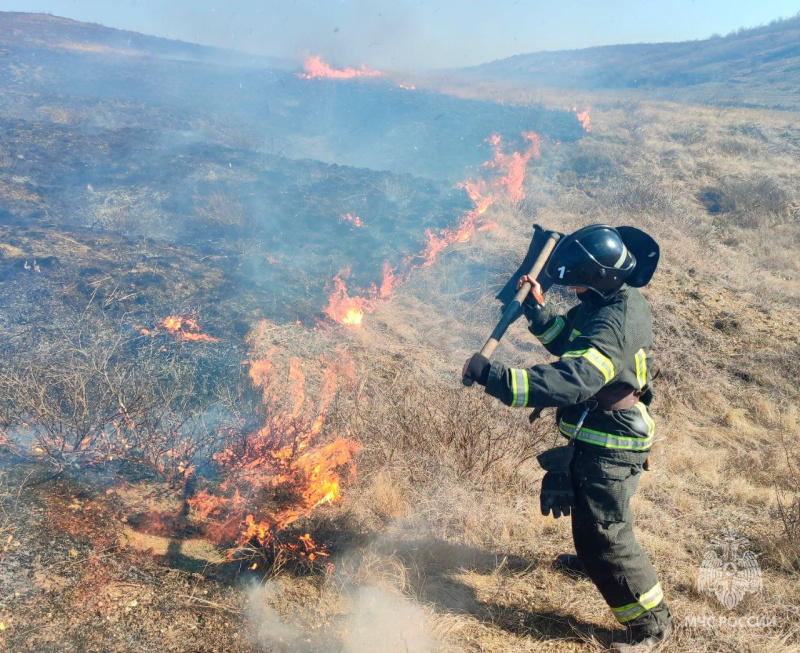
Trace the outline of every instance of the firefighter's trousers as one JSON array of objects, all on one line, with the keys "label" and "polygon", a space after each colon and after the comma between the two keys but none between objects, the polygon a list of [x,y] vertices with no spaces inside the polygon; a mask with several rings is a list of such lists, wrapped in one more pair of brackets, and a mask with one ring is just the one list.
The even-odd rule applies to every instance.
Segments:
[{"label": "firefighter's trousers", "polygon": [[576,496],[576,506],[572,515],[573,538],[576,551],[588,574],[620,623],[638,633],[653,635],[662,632],[671,620],[671,614],[663,599],[663,593],[651,561],[635,539],[630,501],[639,483],[647,453],[632,451],[617,451],[578,442],[572,465],[573,483]]}]

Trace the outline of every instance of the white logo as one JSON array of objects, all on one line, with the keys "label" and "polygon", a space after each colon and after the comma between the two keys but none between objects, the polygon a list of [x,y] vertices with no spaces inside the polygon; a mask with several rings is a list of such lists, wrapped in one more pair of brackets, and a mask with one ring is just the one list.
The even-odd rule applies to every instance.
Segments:
[{"label": "white logo", "polygon": [[730,611],[749,593],[761,593],[763,589],[761,569],[755,554],[746,548],[750,541],[739,532],[729,528],[723,532],[722,537],[711,540],[711,546],[706,552],[698,574],[697,588],[700,593],[713,594]]}]

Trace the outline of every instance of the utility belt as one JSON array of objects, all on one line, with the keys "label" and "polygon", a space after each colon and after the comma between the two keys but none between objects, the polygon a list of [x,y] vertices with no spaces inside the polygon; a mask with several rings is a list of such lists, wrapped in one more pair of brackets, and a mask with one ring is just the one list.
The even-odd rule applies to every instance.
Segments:
[{"label": "utility belt", "polygon": [[[619,388],[605,388],[588,400],[583,405],[557,409],[556,415],[559,431],[570,440],[575,440],[611,450],[644,452],[650,449],[654,440],[655,424],[646,406],[650,397],[647,390],[637,390],[623,386]],[[596,411],[605,413],[619,411],[615,416],[604,414],[588,420],[589,424],[583,425],[589,415]],[[583,408],[580,414],[575,411],[576,408]]]},{"label": "utility belt", "polygon": [[605,386],[591,398],[587,401],[592,402],[596,402],[597,408],[604,411],[613,411],[624,410],[632,407],[637,404],[646,393],[647,389],[640,390],[624,386],[613,387]]}]

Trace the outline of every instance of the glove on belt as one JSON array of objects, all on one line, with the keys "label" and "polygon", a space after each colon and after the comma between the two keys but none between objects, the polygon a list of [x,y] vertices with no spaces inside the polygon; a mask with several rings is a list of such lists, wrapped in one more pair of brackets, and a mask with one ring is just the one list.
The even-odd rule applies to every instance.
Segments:
[{"label": "glove on belt", "polygon": [[575,507],[575,497],[570,468],[575,449],[573,445],[567,445],[553,448],[537,456],[537,460],[546,473],[542,481],[540,499],[542,515],[547,516],[552,509],[554,518],[558,518],[563,514],[569,517],[571,509]]}]

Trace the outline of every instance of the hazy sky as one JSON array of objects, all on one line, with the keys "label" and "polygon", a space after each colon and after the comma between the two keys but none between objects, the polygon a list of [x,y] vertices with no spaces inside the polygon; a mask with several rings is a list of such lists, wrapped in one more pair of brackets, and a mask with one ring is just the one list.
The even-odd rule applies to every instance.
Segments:
[{"label": "hazy sky", "polygon": [[525,52],[586,47],[606,44],[697,39],[790,16],[800,11],[800,0],[547,0],[370,0],[227,0],[0,0],[0,10],[39,11],[144,33],[263,54],[294,58],[318,53],[340,65],[367,63],[377,68],[423,68],[470,65]]}]

